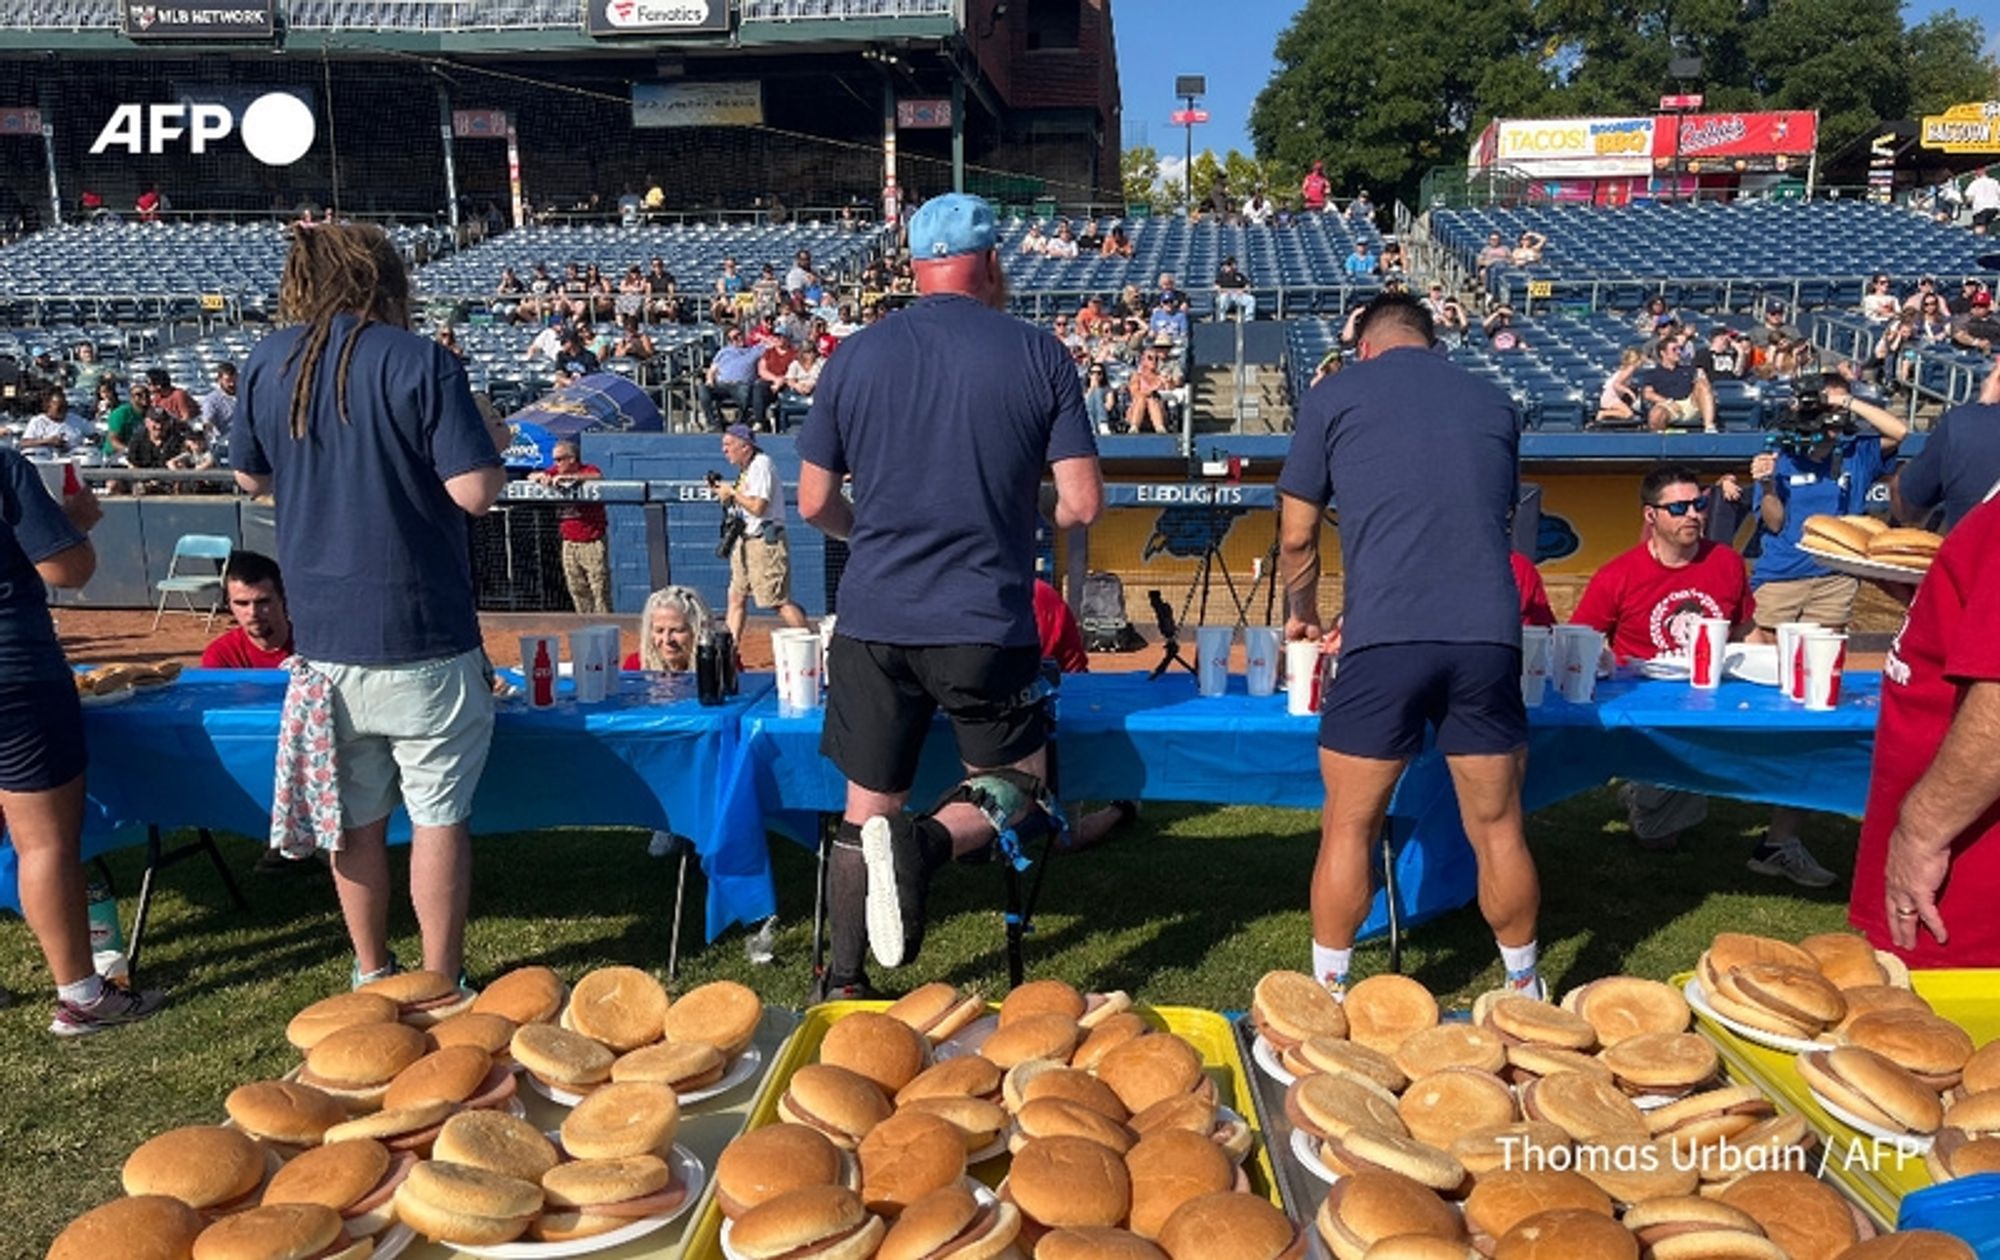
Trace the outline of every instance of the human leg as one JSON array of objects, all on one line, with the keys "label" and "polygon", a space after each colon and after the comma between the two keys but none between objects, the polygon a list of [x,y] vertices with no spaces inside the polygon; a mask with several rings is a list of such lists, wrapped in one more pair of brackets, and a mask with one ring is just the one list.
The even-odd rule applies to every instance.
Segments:
[{"label": "human leg", "polygon": [[1519,684],[1521,655],[1518,645],[1464,644],[1442,646],[1442,666],[1449,674],[1449,699],[1437,725],[1437,747],[1446,759],[1460,805],[1461,821],[1478,863],[1480,908],[1492,929],[1506,968],[1508,988],[1538,998],[1546,995],[1539,975],[1536,930],[1540,899],[1539,878],[1526,842],[1521,791],[1526,769],[1527,718]]},{"label": "human leg", "polygon": [[[1406,763],[1404,758],[1381,758],[1350,755],[1321,747],[1318,756],[1324,791],[1319,846],[1313,870],[1310,897],[1313,943],[1319,948],[1349,951],[1373,901],[1370,873],[1370,856],[1378,839],[1392,793]],[[1345,982],[1344,974],[1318,977],[1324,982]]]},{"label": "human leg", "polygon": [[608,559],[608,541],[601,538],[586,544],[585,565],[594,605],[593,612],[602,615],[612,613],[611,592],[611,580]]},{"label": "human leg", "polygon": [[410,895],[422,938],[425,969],[456,978],[463,968],[465,927],[468,911],[472,866],[471,835],[468,823],[462,822],[445,826],[413,826],[410,871]]},{"label": "human leg", "polygon": [[1679,835],[1704,821],[1708,811],[1707,798],[1701,794],[1635,781],[1625,783],[1620,790],[1619,799],[1626,808],[1630,827],[1641,847],[1658,850],[1669,850],[1676,846]]},{"label": "human leg", "polygon": [[735,642],[741,644],[747,622],[747,605],[750,588],[750,576],[746,553],[753,543],[749,538],[739,538],[730,553],[730,581],[727,592],[725,623]]},{"label": "human leg", "polygon": [[565,583],[575,612],[587,615],[593,611],[589,576],[586,570],[582,548],[588,544],[565,540],[560,545],[561,560]]},{"label": "human leg", "polygon": [[386,847],[387,816],[357,827],[343,827],[341,848],[332,855],[330,867],[343,917],[355,955],[356,971],[362,975],[382,971],[394,962],[388,946],[388,921],[391,893]]},{"label": "human leg", "polygon": [[85,980],[94,974],[88,929],[86,896],[80,856],[80,844],[85,798],[83,774],[79,773],[58,787],[39,791],[0,791],[0,807],[18,863],[18,889],[24,917],[35,936],[56,986],[65,986]]}]

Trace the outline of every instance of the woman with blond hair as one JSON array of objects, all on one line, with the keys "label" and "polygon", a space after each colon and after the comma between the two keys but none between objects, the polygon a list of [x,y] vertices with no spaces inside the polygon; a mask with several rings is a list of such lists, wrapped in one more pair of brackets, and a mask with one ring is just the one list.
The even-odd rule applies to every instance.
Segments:
[{"label": "woman with blond hair", "polygon": [[1635,347],[1629,347],[1621,353],[1619,365],[1607,379],[1601,391],[1598,410],[1594,421],[1601,425],[1614,425],[1637,422],[1640,397],[1632,382],[1633,376],[1647,361],[1643,351]]},{"label": "woman with blond hair", "polygon": [[639,650],[624,657],[623,669],[630,671],[665,672],[685,672],[694,669],[695,647],[701,629],[711,621],[713,614],[700,595],[690,587],[674,585],[650,593],[643,609],[640,627]]}]

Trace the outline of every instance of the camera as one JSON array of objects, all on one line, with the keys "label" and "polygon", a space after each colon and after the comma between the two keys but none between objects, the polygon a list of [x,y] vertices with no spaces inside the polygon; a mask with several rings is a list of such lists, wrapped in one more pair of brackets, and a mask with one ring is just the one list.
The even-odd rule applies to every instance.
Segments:
[{"label": "camera", "polygon": [[742,517],[735,512],[726,512],[721,523],[718,542],[715,553],[718,559],[728,559],[737,543],[744,537],[747,527]]},{"label": "camera", "polygon": [[704,480],[707,486],[712,490],[719,488],[722,483],[723,477],[720,473],[713,471],[708,471],[704,476]]},{"label": "camera", "polygon": [[1777,420],[1767,446],[1792,451],[1804,450],[1830,437],[1844,436],[1857,431],[1853,420],[1846,410],[1828,402],[1825,372],[1816,368],[1799,372],[1793,382],[1793,398],[1787,410]]}]

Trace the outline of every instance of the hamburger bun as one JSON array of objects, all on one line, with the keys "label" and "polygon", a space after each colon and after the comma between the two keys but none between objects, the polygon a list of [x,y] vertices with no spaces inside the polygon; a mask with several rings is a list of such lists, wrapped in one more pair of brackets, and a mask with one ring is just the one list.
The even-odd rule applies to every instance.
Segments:
[{"label": "hamburger bun", "polygon": [[2000,1172],[2000,1137],[1973,1137],[1962,1130],[1946,1127],[1939,1132],[1925,1158],[1927,1167],[1934,1183],[1941,1183],[1961,1177]]},{"label": "hamburger bun", "polygon": [[1588,1210],[1561,1209],[1538,1214],[1521,1222],[1499,1240],[1494,1252],[1494,1260],[1573,1260],[1577,1257],[1589,1257],[1593,1260],[1640,1260],[1637,1239],[1615,1220]]},{"label": "hamburger bun", "polygon": [[1677,1159],[1670,1143],[1634,1137],[1605,1137],[1583,1144],[1591,1158],[1579,1161],[1579,1171],[1623,1208],[1661,1198],[1685,1197],[1696,1194],[1701,1175],[1686,1156]]},{"label": "hamburger bun", "polygon": [[856,1012],[838,1020],[827,1029],[818,1054],[820,1063],[850,1070],[877,1084],[886,1096],[894,1096],[928,1064],[928,1044],[922,1035],[900,1020],[872,1012]]},{"label": "hamburger bun", "polygon": [[1943,541],[1940,536],[1921,529],[1903,528],[1891,528],[1874,535],[1868,542],[1866,553],[1869,559],[1926,570],[1935,558]]},{"label": "hamburger bun", "polygon": [[748,987],[732,981],[716,981],[699,986],[680,997],[667,1010],[663,1025],[664,1039],[677,1042],[700,1041],[712,1045],[727,1058],[735,1058],[750,1046],[762,1017],[762,1000]]},{"label": "hamburger bun", "polygon": [[333,1032],[360,1024],[395,1023],[397,1018],[398,1005],[387,998],[375,993],[351,992],[337,994],[313,1003],[302,1009],[289,1021],[286,1031],[287,1040],[302,1052],[308,1051]]},{"label": "hamburger bun", "polygon": [[1094,1141],[1122,1155],[1131,1149],[1136,1140],[1131,1130],[1097,1111],[1065,1099],[1043,1098],[1028,1103],[1015,1115],[1015,1130],[1009,1142],[1010,1148],[1017,1150],[1028,1141],[1051,1136],[1075,1136]]},{"label": "hamburger bun", "polygon": [[988,1260],[1010,1248],[1020,1232],[1021,1222],[1018,1210],[1007,1203],[982,1204],[962,1183],[937,1189],[908,1205],[888,1232],[876,1254],[878,1260],[939,1260],[948,1255],[954,1260]]},{"label": "hamburger bun", "polygon": [[1420,1235],[1402,1235],[1383,1239],[1365,1251],[1364,1260],[1481,1260],[1478,1253],[1464,1242]]},{"label": "hamburger bun", "polygon": [[1000,1003],[997,1021],[1002,1029],[1021,1019],[1035,1015],[1061,1015],[1073,1021],[1080,1021],[1086,1013],[1088,1005],[1083,995],[1072,986],[1062,981],[1050,979],[1027,982],[1013,989]]},{"label": "hamburger bun", "polygon": [[714,1046],[700,1042],[660,1042],[633,1050],[619,1057],[612,1066],[610,1077],[613,1082],[642,1082],[665,1085],[684,1095],[712,1086],[723,1077],[728,1063]]},{"label": "hamburger bun", "polygon": [[1719,1193],[1720,1201],[1749,1215],[1772,1241],[1778,1244],[1792,1260],[1832,1260],[1860,1240],[1854,1213],[1840,1193],[1806,1173],[1790,1171],[1759,1171],[1738,1178]]},{"label": "hamburger bun", "polygon": [[1669,1139],[1676,1147],[1699,1146],[1738,1135],[1776,1113],[1773,1104],[1754,1086],[1726,1086],[1698,1093],[1646,1112],[1645,1118],[1652,1136]]},{"label": "hamburger bun", "polygon": [[1002,1078],[1001,1093],[1001,1104],[1012,1113],[1018,1110],[1027,1103],[1026,1090],[1033,1080],[1046,1073],[1066,1070],[1061,1062],[1051,1059],[1028,1059],[1006,1070]]},{"label": "hamburger bun", "polygon": [[1446,1151],[1463,1166],[1476,1183],[1497,1170],[1519,1169],[1533,1161],[1548,1161],[1568,1158],[1571,1142],[1567,1135],[1553,1125],[1535,1121],[1516,1121],[1506,1124],[1470,1130],[1455,1137]]},{"label": "hamburger bun", "polygon": [[1156,1238],[1169,1217],[1183,1204],[1200,1196],[1229,1190],[1235,1185],[1237,1166],[1218,1146],[1199,1135],[1183,1130],[1165,1130],[1141,1140],[1126,1153],[1125,1160],[1131,1184],[1130,1229],[1148,1240]]},{"label": "hamburger bun", "polygon": [[2000,1038],[1995,1038],[1980,1048],[1968,1058],[1961,1070],[1961,1085],[1968,1093],[1980,1093],[2000,1088]]},{"label": "hamburger bun", "polygon": [[456,1045],[432,1052],[408,1066],[391,1081],[383,1100],[384,1109],[397,1109],[437,1101],[461,1105],[481,1095],[502,1091],[501,1103],[514,1092],[512,1071],[505,1065],[496,1067],[487,1051],[471,1045]]},{"label": "hamburger bun", "polygon": [[512,1064],[509,1045],[518,1025],[500,1015],[468,1011],[441,1021],[427,1030],[431,1045],[438,1050],[456,1046],[472,1046],[484,1051],[496,1061]]},{"label": "hamburger bun", "polygon": [[1433,1191],[1406,1177],[1388,1173],[1361,1172],[1334,1182],[1315,1219],[1315,1226],[1336,1260],[1363,1260],[1372,1246],[1385,1239],[1416,1234],[1449,1242],[1466,1240],[1463,1219]]},{"label": "hamburger bun", "polygon": [[1847,1003],[1847,1012],[1835,1029],[1836,1039],[1844,1038],[1846,1030],[1855,1020],[1879,1010],[1912,1010],[1932,1014],[1930,1003],[1909,988],[1891,984],[1887,985],[1866,985],[1843,989],[1842,994]]},{"label": "hamburger bun", "polygon": [[868,1212],[856,1192],[837,1186],[806,1186],[777,1195],[732,1221],[730,1244],[746,1260],[772,1260],[796,1254],[808,1254],[819,1260],[863,1260],[876,1254],[887,1230],[882,1220]]},{"label": "hamburger bun", "polygon": [[1968,1244],[1953,1235],[1939,1231],[1912,1229],[1879,1236],[1859,1243],[1842,1253],[1839,1260],[1977,1260],[1976,1254]]},{"label": "hamburger bun", "polygon": [[[1283,1112],[1294,1127],[1321,1141],[1358,1127],[1399,1134],[1409,1133],[1396,1097],[1365,1079],[1325,1075],[1299,1078],[1287,1089]],[[1511,1118],[1512,1103],[1510,1094],[1507,1107]]]},{"label": "hamburger bun", "polygon": [[1532,999],[1508,992],[1490,992],[1475,1003],[1474,1016],[1476,1021],[1510,1043],[1523,1043],[1575,1051],[1585,1051],[1597,1046],[1595,1027],[1580,1016],[1552,1003]]},{"label": "hamburger bun", "polygon": [[1683,994],[1672,986],[1653,980],[1627,976],[1612,976],[1588,983],[1566,994],[1561,1004],[1590,1023],[1600,1044],[1608,1048],[1628,1038],[1647,1033],[1675,1033],[1688,1031],[1693,1015]]},{"label": "hamburger bun", "polygon": [[395,1223],[393,1199],[396,1188],[419,1160],[412,1152],[391,1152],[373,1140],[359,1139],[320,1146],[308,1151],[273,1174],[263,1194],[262,1204],[315,1203],[338,1212],[350,1237],[357,1239],[374,1238]]},{"label": "hamburger bun", "polygon": [[1388,1054],[1353,1041],[1325,1038],[1314,1038],[1281,1055],[1282,1064],[1295,1076],[1322,1074],[1361,1077],[1391,1092],[1399,1092],[1407,1087],[1409,1078]]},{"label": "hamburger bun", "polygon": [[562,1025],[593,1039],[620,1054],[660,1041],[670,1000],[665,989],[654,977],[637,967],[613,966],[596,969],[582,976],[573,987],[562,1015]]},{"label": "hamburger bun", "polygon": [[1448,1197],[1458,1198],[1470,1188],[1466,1168],[1445,1150],[1411,1137],[1364,1128],[1356,1128],[1322,1142],[1320,1151],[1323,1162],[1346,1175],[1361,1171],[1384,1171],[1404,1175]]},{"label": "hamburger bun", "polygon": [[586,1036],[548,1023],[531,1022],[520,1025],[510,1042],[509,1054],[523,1069],[545,1083],[571,1092],[586,1093],[608,1080],[616,1056],[610,1049]]},{"label": "hamburger bun", "polygon": [[161,1133],[141,1144],[126,1159],[121,1170],[121,1183],[127,1196],[167,1195],[212,1218],[251,1207],[267,1173],[266,1154],[251,1137],[237,1129],[214,1126],[188,1126]]},{"label": "hamburger bun", "polygon": [[1018,1017],[996,1029],[982,1044],[979,1053],[1004,1071],[1029,1061],[1043,1059],[1066,1064],[1083,1037],[1081,1026],[1073,1019],[1061,1013],[1039,1013]]},{"label": "hamburger bun", "polygon": [[923,1098],[946,1097],[969,1097],[996,1102],[1001,1098],[1002,1073],[996,1065],[979,1055],[962,1055],[936,1063],[922,1072],[894,1094],[894,1100],[898,1107]]},{"label": "hamburger bun", "polygon": [[1410,1034],[1438,1024],[1439,1012],[1435,997],[1417,981],[1395,974],[1382,974],[1362,980],[1349,989],[1343,1005],[1351,1040],[1386,1055],[1393,1055]]},{"label": "hamburger bun", "polygon": [[1849,1023],[1843,1036],[1846,1044],[1872,1051],[1904,1068],[1933,1089],[1941,1091],[1958,1085],[1974,1048],[1970,1037],[1957,1025],[1932,1013],[1898,1009],[1877,1011]]},{"label": "hamburger bun", "polygon": [[1506,1047],[1507,1066],[1501,1075],[1512,1084],[1523,1086],[1531,1080],[1564,1072],[1580,1072],[1597,1076],[1608,1081],[1614,1079],[1611,1070],[1598,1056],[1582,1052],[1526,1043],[1516,1043]]},{"label": "hamburger bun", "polygon": [[867,1133],[890,1116],[893,1109],[877,1084],[847,1069],[823,1064],[810,1064],[795,1072],[776,1108],[781,1120],[815,1129],[842,1150],[854,1150]]},{"label": "hamburger bun", "polygon": [[1637,1236],[1643,1252],[1652,1260],[1787,1260],[1784,1251],[1767,1238],[1754,1219],[1717,1199],[1691,1196],[1653,1200],[1628,1209],[1624,1217],[1625,1226]]},{"label": "hamburger bun", "polygon": [[1348,1021],[1340,1003],[1317,981],[1310,976],[1295,971],[1271,971],[1260,978],[1255,987],[1249,1014],[1253,1024],[1276,1052],[1316,1036],[1339,1038],[1347,1036]]},{"label": "hamburger bun", "polygon": [[177,1198],[164,1195],[145,1195],[114,1199],[75,1218],[57,1235],[47,1254],[47,1260],[105,1260],[110,1256],[123,1260],[189,1260],[196,1237],[202,1232],[205,1222],[201,1215]]},{"label": "hamburger bun", "polygon": [[372,1243],[355,1244],[346,1232],[338,1212],[317,1204],[287,1203],[257,1207],[213,1223],[196,1238],[192,1252],[194,1260],[361,1260],[373,1251]]},{"label": "hamburger bun", "polygon": [[1852,1115],[1894,1133],[1933,1134],[1943,1122],[1944,1110],[1938,1094],[1901,1067],[1871,1051],[1851,1046],[1804,1054],[1796,1060],[1799,1073],[1814,1093]]},{"label": "hamburger bun", "polygon": [[666,1156],[673,1145],[681,1121],[678,1097],[669,1086],[641,1082],[605,1084],[580,1101],[563,1121],[560,1130],[562,1151],[571,1159],[613,1159],[642,1155]]},{"label": "hamburger bun", "polygon": [[1079,1025],[1087,1032],[1118,1016],[1132,1014],[1133,1002],[1130,994],[1122,990],[1113,990],[1107,992],[1086,994],[1086,1011],[1078,1020]]},{"label": "hamburger bun", "polygon": [[1807,517],[1802,526],[1802,544],[1808,548],[1833,554],[1858,558],[1866,556],[1873,534],[1869,530],[1843,517],[1826,514],[1816,514]]},{"label": "hamburger bun", "polygon": [[1398,1103],[1398,1114],[1412,1137],[1442,1149],[1463,1132],[1507,1124],[1519,1118],[1513,1091],[1495,1075],[1467,1068],[1448,1068],[1412,1082]]},{"label": "hamburger bun", "polygon": [[460,988],[456,980],[437,972],[420,970],[396,973],[364,984],[359,991],[379,995],[397,1003],[399,1020],[420,1029],[429,1027],[445,1018],[471,1009],[477,995]]},{"label": "hamburger bun", "polygon": [[1131,1205],[1131,1180],[1125,1161],[1110,1149],[1080,1137],[1051,1137],[1028,1142],[1015,1155],[1001,1195],[1021,1209],[1025,1231],[1036,1238],[1049,1229],[1116,1226],[1127,1220]]},{"label": "hamburger bun", "polygon": [[965,1145],[968,1156],[984,1151],[995,1143],[1008,1126],[1008,1114],[996,1103],[969,1097],[935,1097],[916,1100],[897,1110],[931,1115],[946,1122],[958,1131]]},{"label": "hamburger bun", "polygon": [[1962,1094],[1954,1098],[1940,1119],[1943,1124],[1962,1130],[1975,1137],[2000,1136],[2000,1090],[1989,1090],[1974,1094]]},{"label": "hamburger bun", "polygon": [[1535,1171],[1520,1168],[1492,1172],[1480,1178],[1464,1203],[1465,1223],[1476,1245],[1485,1251],[1522,1222],[1544,1212],[1559,1210],[1586,1211],[1610,1220],[1614,1214],[1610,1196],[1582,1175],[1569,1171]]},{"label": "hamburger bun", "polygon": [[328,1144],[363,1138],[375,1139],[392,1151],[412,1151],[424,1156],[430,1152],[444,1122],[455,1110],[453,1104],[435,1100],[366,1114],[327,1129],[325,1140]]},{"label": "hamburger bun", "polygon": [[1156,1244],[1126,1230],[1107,1227],[1078,1227],[1053,1231],[1043,1235],[1033,1252],[1034,1260],[1166,1260],[1166,1255]]},{"label": "hamburger bun", "polygon": [[1452,1067],[1463,1067],[1497,1075],[1507,1066],[1506,1049],[1500,1038],[1491,1032],[1467,1023],[1448,1023],[1421,1030],[1406,1038],[1393,1057],[1397,1067],[1412,1080]]},{"label": "hamburger bun", "polygon": [[542,1176],[545,1208],[530,1228],[530,1235],[544,1242],[562,1242],[604,1234],[641,1219],[675,1212],[687,1198],[687,1186],[675,1182],[667,1162],[651,1154],[610,1159],[578,1160],[558,1165]]},{"label": "hamburger bun", "polygon": [[397,1190],[395,1200],[397,1217],[430,1240],[457,1245],[485,1246],[511,1241],[523,1235],[544,1207],[544,1194],[538,1184],[470,1167],[429,1160],[414,1167]]},{"label": "hamburger bun", "polygon": [[1305,1239],[1299,1228],[1268,1200],[1248,1193],[1220,1192],[1193,1198],[1176,1210],[1160,1229],[1158,1243],[1172,1260],[1298,1260],[1305,1255]]},{"label": "hamburger bun", "polygon": [[1018,1090],[1022,1105],[1044,1099],[1061,1099],[1092,1110],[1112,1121],[1123,1124],[1130,1119],[1130,1114],[1116,1093],[1108,1086],[1090,1074],[1074,1068],[1055,1068],[1029,1076]]},{"label": "hamburger bun", "polygon": [[1823,976],[1840,989],[1890,984],[1890,976],[1874,949],[1865,938],[1847,931],[1812,935],[1800,941],[1800,947],[1814,958]]},{"label": "hamburger bun", "polygon": [[906,1207],[933,1191],[960,1183],[965,1174],[966,1148],[957,1128],[936,1117],[918,1112],[904,1112],[891,1116],[870,1130],[858,1147],[862,1199],[871,1212],[892,1219],[900,1215]]},{"label": "hamburger bun", "polygon": [[715,1163],[714,1175],[717,1207],[732,1220],[784,1193],[805,1187],[847,1185],[853,1178],[850,1162],[823,1134],[802,1125],[780,1123],[749,1131],[727,1145]]},{"label": "hamburger bun", "polygon": [[1705,990],[1713,994],[1715,980],[1735,968],[1756,964],[1775,964],[1817,970],[1817,963],[1813,956],[1798,946],[1773,938],[1749,934],[1725,932],[1717,935],[1698,962],[1698,971]]},{"label": "hamburger bun", "polygon": [[259,1081],[239,1086],[226,1097],[225,1110],[236,1127],[258,1140],[295,1150],[320,1144],[327,1129],[347,1119],[347,1109],[335,1098],[318,1090],[289,1081]]},{"label": "hamburger bun", "polygon": [[956,987],[944,982],[933,982],[919,987],[891,1004],[883,1014],[907,1025],[935,1045],[949,1038],[986,1013],[986,1004],[978,994],[962,994]]},{"label": "hamburger bun", "polygon": [[527,966],[508,972],[493,981],[474,1000],[471,1009],[476,1012],[501,1016],[518,1025],[553,1022],[562,1010],[567,996],[567,989],[554,971],[543,966]]},{"label": "hamburger bun", "polygon": [[526,1120],[496,1111],[471,1111],[447,1118],[433,1144],[433,1158],[539,1184],[543,1175],[560,1162],[561,1154],[538,1127]]},{"label": "hamburger bun", "polygon": [[1612,1083],[1587,1073],[1565,1072],[1535,1080],[1524,1087],[1520,1098],[1526,1118],[1548,1122],[1563,1130],[1573,1141],[1582,1143],[1644,1137],[1649,1133],[1645,1117],[1628,1097]]},{"label": "hamburger bun", "polygon": [[1709,996],[1718,1011],[1776,1032],[1788,1027],[1802,1030],[1798,1035],[1811,1038],[1840,1021],[1845,1013],[1845,998],[1815,967],[1803,968],[1780,964],[1752,964],[1732,969],[1722,977],[1718,991]]},{"label": "hamburger bun", "polygon": [[392,1078],[426,1054],[430,1046],[423,1032],[402,1023],[369,1023],[346,1027],[322,1037],[308,1053],[296,1081],[339,1099],[352,1112],[379,1109]]},{"label": "hamburger bun", "polygon": [[1214,1085],[1205,1075],[1200,1057],[1186,1041],[1170,1034],[1161,1033],[1132,1039],[1107,1054],[1097,1067],[1096,1076],[1116,1094],[1129,1113],[1136,1114],[1167,1097],[1190,1092],[1206,1092],[1212,1100]]},{"label": "hamburger bun", "polygon": [[1151,1032],[1151,1027],[1137,1014],[1128,1011],[1114,1014],[1090,1027],[1082,1042],[1071,1057],[1071,1065],[1082,1070],[1093,1070],[1109,1052],[1128,1041]]},{"label": "hamburger bun", "polygon": [[1714,1043],[1694,1032],[1646,1033],[1627,1038],[1599,1053],[1599,1058],[1610,1068],[1617,1086],[1633,1096],[1682,1096],[1716,1079],[1722,1067]]}]

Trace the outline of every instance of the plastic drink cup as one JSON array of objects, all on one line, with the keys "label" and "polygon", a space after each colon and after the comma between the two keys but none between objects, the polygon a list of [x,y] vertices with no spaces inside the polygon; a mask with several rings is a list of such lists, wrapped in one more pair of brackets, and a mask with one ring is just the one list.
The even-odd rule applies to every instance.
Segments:
[{"label": "plastic drink cup", "polygon": [[1572,703],[1591,703],[1594,699],[1598,661],[1603,651],[1603,634],[1586,626],[1559,626],[1554,629],[1554,665],[1563,699]]},{"label": "plastic drink cup", "polygon": [[1701,618],[1696,621],[1694,637],[1690,647],[1690,682],[1692,687],[1699,690],[1714,690],[1718,688],[1723,675],[1730,623],[1726,618]]},{"label": "plastic drink cup", "polygon": [[1787,698],[1800,703],[1804,702],[1803,673],[1803,639],[1807,634],[1820,629],[1817,624],[1809,622],[1786,622],[1776,627],[1777,649],[1781,691]]},{"label": "plastic drink cup", "polygon": [[554,704],[554,679],[561,660],[561,640],[558,636],[522,635],[519,639],[521,655],[521,670],[531,707],[548,707]]},{"label": "plastic drink cup", "polygon": [[1531,708],[1540,706],[1544,701],[1549,680],[1554,637],[1551,628],[1528,626],[1522,628],[1522,691],[1524,704]]},{"label": "plastic drink cup", "polygon": [[780,693],[781,711],[799,714],[820,708],[820,641],[816,633],[801,630],[774,641],[774,647],[780,666],[781,685],[787,689]]},{"label": "plastic drink cup", "polygon": [[1310,716],[1319,713],[1322,699],[1323,675],[1320,667],[1321,645],[1316,641],[1300,640],[1286,643],[1284,647],[1285,674],[1287,694],[1287,713],[1296,716]]},{"label": "plastic drink cup", "polygon": [[1280,633],[1276,628],[1252,627],[1245,630],[1247,691],[1250,696],[1272,696],[1276,689],[1280,651]]},{"label": "plastic drink cup", "polygon": [[1226,694],[1230,675],[1229,654],[1234,635],[1233,627],[1204,627],[1196,630],[1198,693],[1205,697],[1216,697]]},{"label": "plastic drink cup", "polygon": [[1808,711],[1828,711],[1838,707],[1847,648],[1847,635],[1823,630],[1804,635],[1804,705]]}]

